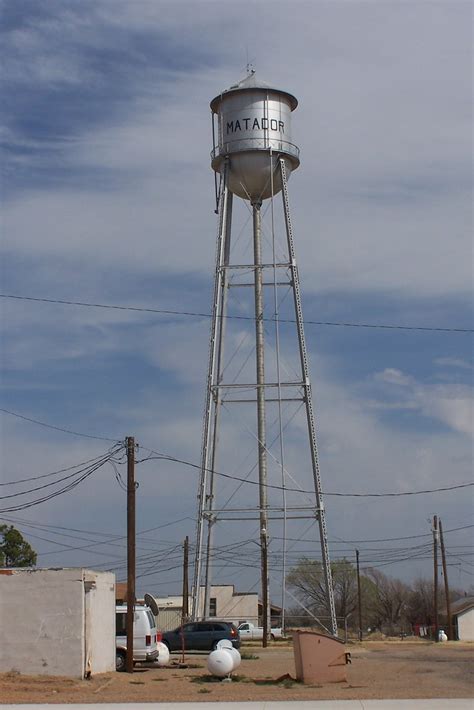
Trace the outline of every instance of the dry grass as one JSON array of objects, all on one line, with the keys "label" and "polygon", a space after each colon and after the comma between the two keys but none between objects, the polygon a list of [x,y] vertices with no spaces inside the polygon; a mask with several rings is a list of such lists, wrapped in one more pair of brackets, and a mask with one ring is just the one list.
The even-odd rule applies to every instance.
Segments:
[{"label": "dry grass", "polygon": [[395,639],[384,641],[366,641],[349,645],[353,663],[347,667],[347,682],[334,684],[309,686],[295,681],[295,670],[292,647],[273,645],[266,649],[259,648],[258,658],[244,659],[231,683],[210,680],[205,655],[187,654],[188,668],[171,665],[165,668],[153,667],[138,668],[134,674],[112,673],[95,676],[88,681],[44,676],[26,676],[15,673],[0,674],[0,703],[60,703],[125,702],[129,703],[179,701],[198,702],[202,700],[216,701],[281,700],[283,692],[285,700],[311,700],[334,699],[472,697],[474,693],[472,668],[474,645],[449,642],[441,644],[420,641]]}]

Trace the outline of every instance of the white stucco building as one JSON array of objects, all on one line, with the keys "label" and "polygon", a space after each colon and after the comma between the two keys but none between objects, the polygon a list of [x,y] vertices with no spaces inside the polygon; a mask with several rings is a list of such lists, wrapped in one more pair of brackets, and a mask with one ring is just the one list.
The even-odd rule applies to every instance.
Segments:
[{"label": "white stucco building", "polygon": [[464,597],[451,604],[451,612],[455,634],[455,638],[461,641],[474,641],[474,597]]},{"label": "white stucco building", "polygon": [[[262,606],[257,593],[240,593],[236,591],[233,585],[212,585],[210,595],[210,617],[228,621],[237,625],[243,621],[249,621],[257,625],[261,622]],[[182,605],[182,595],[165,597],[155,597],[160,611],[158,622],[158,627],[164,631],[173,629],[181,623]],[[282,608],[271,605],[271,615],[279,621]],[[199,616],[203,617],[204,587],[201,587]],[[191,604],[191,597],[188,602]]]},{"label": "white stucco building", "polygon": [[91,675],[115,670],[115,577],[114,573],[98,572],[80,568],[62,569],[40,569],[18,568],[14,569],[0,569],[0,672],[15,671],[24,674],[61,675],[82,678]]}]

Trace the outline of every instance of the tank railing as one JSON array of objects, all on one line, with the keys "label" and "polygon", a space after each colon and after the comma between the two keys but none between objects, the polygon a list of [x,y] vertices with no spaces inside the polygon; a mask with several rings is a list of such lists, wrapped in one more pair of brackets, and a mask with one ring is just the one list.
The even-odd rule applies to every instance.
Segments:
[{"label": "tank railing", "polygon": [[235,139],[216,146],[211,152],[211,159],[213,160],[218,157],[230,154],[234,152],[242,152],[246,150],[269,150],[270,148],[275,151],[289,154],[299,159],[299,148],[295,145],[287,141],[276,139],[246,138]]}]

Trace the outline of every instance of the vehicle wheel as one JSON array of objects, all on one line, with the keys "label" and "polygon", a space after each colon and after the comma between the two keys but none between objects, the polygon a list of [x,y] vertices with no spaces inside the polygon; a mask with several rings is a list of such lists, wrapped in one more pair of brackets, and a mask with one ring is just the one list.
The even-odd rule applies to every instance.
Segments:
[{"label": "vehicle wheel", "polygon": [[275,637],[276,638],[274,634],[271,634],[271,640],[274,641],[275,641]]},{"label": "vehicle wheel", "polygon": [[211,646],[211,651],[217,650],[219,641],[214,641],[212,645]]},{"label": "vehicle wheel", "polygon": [[126,661],[126,654],[124,651],[120,650],[116,650],[116,671],[121,672],[125,671]]}]

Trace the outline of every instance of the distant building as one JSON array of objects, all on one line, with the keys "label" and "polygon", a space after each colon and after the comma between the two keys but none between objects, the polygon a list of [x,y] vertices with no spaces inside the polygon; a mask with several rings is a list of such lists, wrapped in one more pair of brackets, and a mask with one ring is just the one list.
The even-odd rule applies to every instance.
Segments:
[{"label": "distant building", "polygon": [[461,641],[474,641],[474,597],[465,597],[451,603],[451,611],[453,627],[454,627],[455,638]]},{"label": "distant building", "polygon": [[[210,595],[210,616],[231,622],[237,625],[242,621],[247,620],[257,624],[261,614],[257,593],[237,593],[233,585],[212,585]],[[159,628],[166,630],[164,624],[172,623],[171,629],[181,622],[182,600],[181,596],[158,598],[157,602],[160,609]],[[201,587],[200,606],[198,614],[201,618],[204,613],[204,587]]]},{"label": "distant building", "polygon": [[115,574],[107,572],[98,572],[81,568],[58,569],[2,568],[0,572],[0,615],[1,621],[0,672],[14,671],[19,673],[82,678],[115,670]]},{"label": "distant building", "polygon": [[[250,621],[259,626],[262,621],[262,605],[257,593],[249,592],[236,592],[233,585],[212,585],[210,599],[210,616],[231,622],[237,625],[243,621]],[[154,596],[160,611],[158,619],[158,628],[163,631],[170,630],[177,627],[181,622],[182,612],[182,595],[163,597]],[[279,625],[281,617],[281,608],[271,604],[272,625]],[[117,590],[121,596],[119,600],[126,600],[126,584],[118,583]],[[201,588],[199,616],[203,616],[204,587]]]}]

